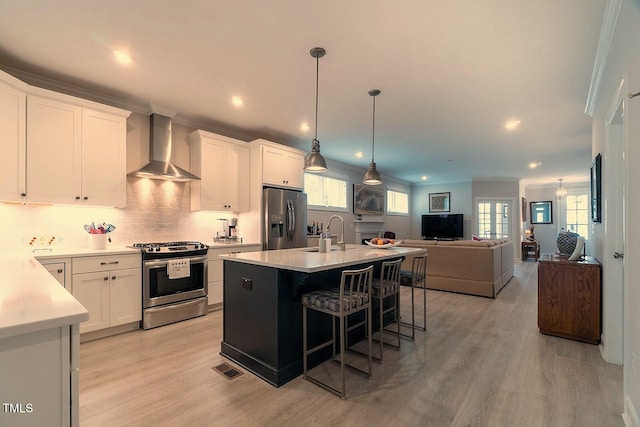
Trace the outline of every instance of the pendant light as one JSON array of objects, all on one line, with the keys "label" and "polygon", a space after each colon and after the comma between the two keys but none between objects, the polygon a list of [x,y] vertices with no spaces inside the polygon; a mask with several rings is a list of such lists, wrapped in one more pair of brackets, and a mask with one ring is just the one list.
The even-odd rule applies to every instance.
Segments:
[{"label": "pendant light", "polygon": [[373,99],[373,121],[372,130],[373,128],[372,137],[372,159],[368,170],[365,174],[363,178],[363,183],[367,185],[378,185],[382,183],[381,177],[379,173],[376,168],[376,164],[374,160],[375,138],[375,97],[379,95],[381,91],[377,89],[373,89],[368,92]]},{"label": "pendant light", "polygon": [[564,197],[567,193],[567,191],[562,185],[562,183],[563,179],[559,179],[559,186],[557,190],[556,191],[556,195],[560,198]]},{"label": "pendant light", "polygon": [[318,47],[311,49],[310,53],[312,57],[316,58],[316,88],[315,121],[315,135],[311,147],[311,152],[306,155],[305,158],[304,170],[312,172],[323,172],[327,170],[326,161],[320,153],[320,144],[317,138],[318,118],[318,92],[319,70],[319,58],[323,57],[326,53],[325,49]]}]

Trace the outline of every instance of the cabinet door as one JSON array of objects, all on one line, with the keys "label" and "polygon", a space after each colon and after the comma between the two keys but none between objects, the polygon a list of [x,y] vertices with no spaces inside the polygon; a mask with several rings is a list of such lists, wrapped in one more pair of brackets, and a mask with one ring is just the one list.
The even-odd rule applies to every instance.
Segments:
[{"label": "cabinet door", "polygon": [[121,116],[96,111],[84,108],[82,112],[82,203],[96,206],[121,207],[126,206],[126,118]]},{"label": "cabinet door", "polygon": [[262,163],[263,183],[280,186],[285,186],[285,181],[282,169],[283,160],[284,156],[284,152],[272,147],[264,147],[263,150]]},{"label": "cabinet door", "polygon": [[192,147],[191,170],[197,175],[201,177],[200,181],[191,182],[191,210],[198,210],[204,209],[208,210],[241,212],[249,210],[249,147],[217,139],[213,136],[205,136],[199,130],[193,138]]},{"label": "cabinet door", "polygon": [[221,303],[223,302],[223,262],[220,258],[220,260],[210,261],[208,263],[208,274],[209,278],[208,285],[208,304],[211,305]]},{"label": "cabinet door", "polygon": [[288,188],[304,188],[303,178],[304,156],[294,152],[286,150],[281,150],[277,148],[264,146],[263,151],[263,172],[263,183]]},{"label": "cabinet door", "polygon": [[65,288],[65,263],[53,263],[51,264],[43,264],[44,268]]},{"label": "cabinet door", "polygon": [[0,158],[0,200],[7,201],[17,201],[22,200],[26,191],[26,165],[25,161],[26,151],[26,97],[24,93],[5,83],[0,81],[0,127],[0,141],[2,141],[2,154]]},{"label": "cabinet door", "polygon": [[109,289],[110,285],[109,272],[96,272],[92,273],[73,274],[73,296],[89,311],[89,320],[80,324],[80,333],[93,331],[109,327]]},{"label": "cabinet door", "polygon": [[110,322],[111,327],[141,320],[142,295],[141,282],[141,268],[116,270],[109,273],[110,277],[110,294],[109,298]]},{"label": "cabinet door", "polygon": [[286,152],[283,157],[283,164],[282,168],[285,174],[284,178],[287,182],[287,185],[292,188],[304,188],[304,156],[297,153],[290,152]]},{"label": "cabinet door", "polygon": [[[230,203],[228,199],[229,190],[227,180],[229,172],[228,166],[226,160],[227,147],[225,143],[210,139],[206,139],[201,142],[201,157],[199,160],[202,165],[200,174],[201,180],[199,183],[200,191],[200,209],[215,210],[227,210]],[[191,184],[197,186],[198,186],[198,181]]]},{"label": "cabinet door", "polygon": [[250,153],[248,147],[234,145],[229,147],[227,151],[227,157],[229,166],[228,173],[232,182],[228,182],[229,188],[230,210],[237,212],[248,212],[250,209],[250,199],[249,195],[250,189]]},{"label": "cabinet door", "polygon": [[27,178],[28,188],[27,200],[31,202],[77,204],[81,203],[81,108],[56,101],[29,95],[27,102]]}]

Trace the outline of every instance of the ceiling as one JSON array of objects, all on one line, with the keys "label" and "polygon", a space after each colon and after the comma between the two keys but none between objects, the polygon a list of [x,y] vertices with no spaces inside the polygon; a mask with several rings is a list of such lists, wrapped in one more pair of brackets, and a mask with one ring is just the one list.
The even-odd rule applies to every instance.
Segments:
[{"label": "ceiling", "polygon": [[[603,0],[560,0],[464,1],[406,0],[402,2],[363,0],[180,1],[156,0],[64,1],[0,0],[0,66],[11,72],[19,71],[107,95],[128,106],[158,105],[177,112],[176,119],[210,124],[210,129],[249,140],[259,136],[308,151],[314,135],[316,61],[308,52],[316,45],[325,48],[328,54],[319,60],[318,136],[323,156],[365,170],[371,159],[373,102],[367,91],[375,87],[383,92],[376,98],[375,159],[381,174],[417,184],[425,174],[431,184],[466,181],[476,178],[523,179],[525,183],[542,183],[587,181],[591,159],[591,119],[584,113],[605,5]],[[127,67],[114,62],[112,50],[129,51],[134,61]],[[512,118],[521,121],[517,129],[509,132],[503,125]],[[231,96],[241,96],[245,104],[240,108],[231,106]],[[305,133],[299,127],[306,120],[312,127]],[[532,171],[528,166],[532,161],[541,165]]]}]

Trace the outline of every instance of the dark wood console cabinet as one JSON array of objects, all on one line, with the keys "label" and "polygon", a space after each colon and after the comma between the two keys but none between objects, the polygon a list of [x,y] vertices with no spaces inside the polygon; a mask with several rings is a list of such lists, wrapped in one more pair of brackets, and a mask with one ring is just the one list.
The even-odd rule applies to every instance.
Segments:
[{"label": "dark wood console cabinet", "polygon": [[539,261],[538,268],[538,326],[541,333],[595,344],[600,343],[601,331],[601,304],[602,298],[601,275],[601,264],[592,257],[579,261],[569,261],[565,258],[553,258]]}]

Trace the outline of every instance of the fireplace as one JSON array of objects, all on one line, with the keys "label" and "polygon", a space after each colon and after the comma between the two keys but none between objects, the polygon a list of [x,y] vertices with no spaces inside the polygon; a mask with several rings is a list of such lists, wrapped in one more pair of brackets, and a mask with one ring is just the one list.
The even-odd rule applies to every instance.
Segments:
[{"label": "fireplace", "polygon": [[382,237],[382,233],[383,231],[382,227],[384,222],[380,221],[376,219],[377,220],[354,220],[355,228],[355,242],[360,242],[365,245],[364,241],[376,237]]}]

